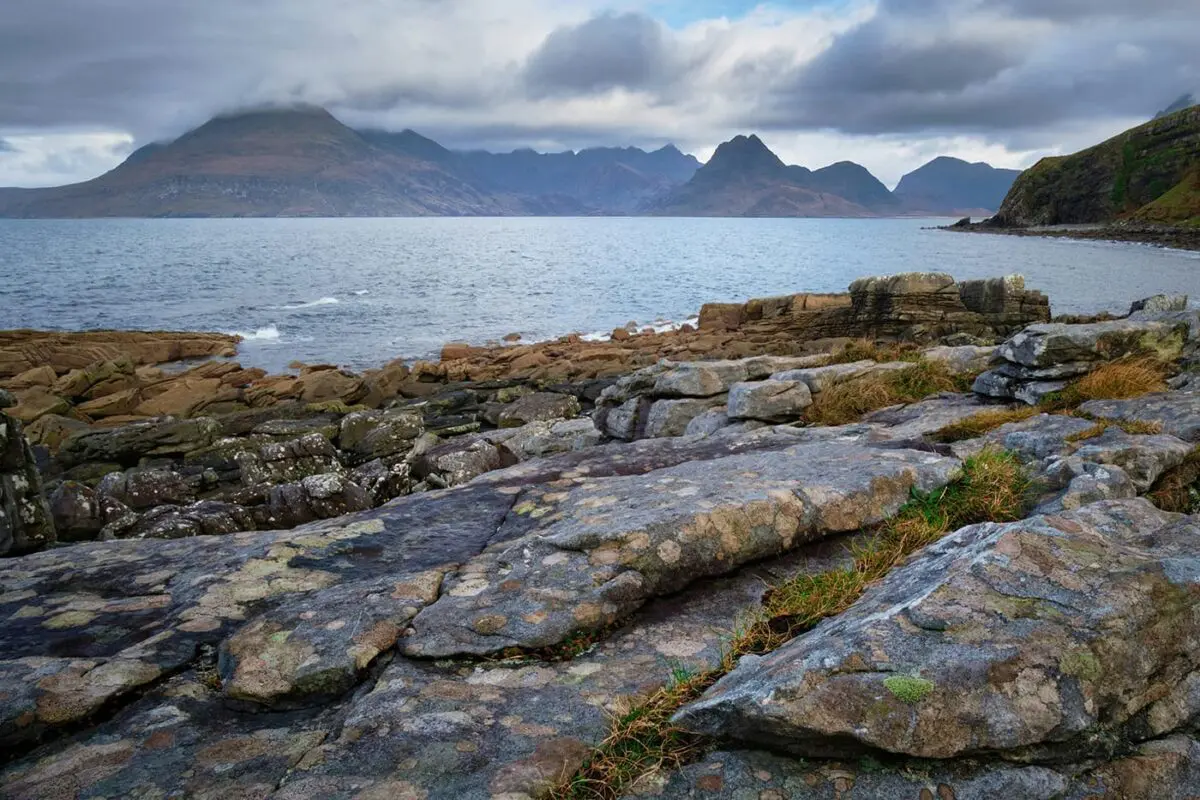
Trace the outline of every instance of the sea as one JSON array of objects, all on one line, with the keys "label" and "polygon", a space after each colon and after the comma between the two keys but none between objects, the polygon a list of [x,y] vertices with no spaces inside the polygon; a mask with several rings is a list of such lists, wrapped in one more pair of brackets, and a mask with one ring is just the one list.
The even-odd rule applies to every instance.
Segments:
[{"label": "sea", "polygon": [[1200,300],[1200,254],[1130,244],[955,233],[932,229],[944,219],[705,219],[586,218],[232,219],[210,220],[0,220],[0,328],[224,331],[244,336],[239,362],[281,372],[292,362],[331,363],[359,370],[392,360],[434,357],[448,340],[483,344],[517,332],[526,343],[576,332],[598,338],[630,322],[663,330],[694,318],[702,304],[801,292],[839,292],[858,277],[910,271],[938,271],[963,279],[1022,273],[1028,286],[1048,293],[1054,313],[1124,312],[1132,300],[1160,292],[1187,293]]}]

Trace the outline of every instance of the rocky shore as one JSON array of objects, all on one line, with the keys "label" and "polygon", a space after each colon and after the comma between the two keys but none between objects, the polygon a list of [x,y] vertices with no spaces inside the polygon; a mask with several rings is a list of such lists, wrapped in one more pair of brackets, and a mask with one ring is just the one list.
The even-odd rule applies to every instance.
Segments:
[{"label": "rocky shore", "polygon": [[957,232],[985,233],[1018,236],[1029,236],[1099,241],[1128,242],[1184,250],[1200,250],[1200,228],[1158,225],[1141,223],[1121,223],[1102,225],[1073,225],[1018,227],[991,224],[989,220],[973,223],[966,219],[941,229]]},{"label": "rocky shore", "polygon": [[799,295],[704,307],[696,329],[494,348],[448,345],[438,363],[394,364],[359,375],[316,365],[275,377],[222,360],[171,367],[175,359],[227,358],[236,342],[198,335],[155,350],[139,335],[106,334],[71,348],[70,335],[0,334],[0,467],[0,735],[0,796],[16,798],[182,797],[295,798],[877,798],[1190,798],[1200,779],[1200,461],[1200,315],[1182,298],[1149,298],[1120,320],[1052,324],[1048,300],[1016,278],[956,283],[946,275],[918,274],[857,280],[845,295]]}]

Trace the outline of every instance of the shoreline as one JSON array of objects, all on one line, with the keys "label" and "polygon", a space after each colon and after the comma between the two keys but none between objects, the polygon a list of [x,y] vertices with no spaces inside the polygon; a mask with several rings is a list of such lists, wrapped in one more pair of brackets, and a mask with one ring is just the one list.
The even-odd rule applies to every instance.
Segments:
[{"label": "shoreline", "polygon": [[1148,226],[1140,227],[1119,225],[1045,226],[1025,228],[1011,228],[988,225],[984,222],[964,224],[960,222],[950,226],[939,226],[938,230],[960,233],[990,234],[1023,237],[1060,238],[1087,241],[1106,241],[1120,243],[1142,244],[1161,248],[1193,252],[1200,251],[1200,228],[1181,228]]}]

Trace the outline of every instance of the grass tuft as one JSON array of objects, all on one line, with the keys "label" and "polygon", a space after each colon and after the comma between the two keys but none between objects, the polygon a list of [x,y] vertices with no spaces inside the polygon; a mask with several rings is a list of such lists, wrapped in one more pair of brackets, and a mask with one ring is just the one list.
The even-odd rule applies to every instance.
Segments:
[{"label": "grass tuft", "polygon": [[[846,611],[869,587],[918,550],[962,526],[985,521],[1012,521],[1022,518],[1027,509],[1030,481],[1014,455],[998,450],[986,450],[964,462],[964,478],[938,492],[914,495],[893,519],[881,525],[870,541],[852,551],[854,563],[847,567],[813,575],[799,575],[770,589],[759,612],[738,624],[717,668],[700,674],[675,672],[667,685],[613,716],[611,732],[575,775],[549,795],[555,800],[614,800],[627,792],[641,777],[658,770],[677,768],[702,753],[705,741],[671,724],[671,718],[681,706],[698,698],[746,655],[770,653],[826,618]],[[916,677],[892,676],[888,688],[905,702],[919,702],[934,686]]]},{"label": "grass tuft", "polygon": [[921,359],[905,369],[837,383],[816,395],[813,405],[806,410],[806,419],[811,423],[823,425],[840,425],[857,421],[867,414],[892,405],[915,402],[937,393],[961,390],[962,383],[944,364]]},{"label": "grass tuft", "polygon": [[870,360],[880,363],[914,360],[921,356],[915,344],[907,343],[885,343],[863,338],[850,341],[840,350],[833,353],[830,359],[829,364],[842,364]]},{"label": "grass tuft", "polygon": [[1115,400],[1136,398],[1151,393],[1164,391],[1168,388],[1165,381],[1168,366],[1157,359],[1140,358],[1115,361],[1099,367],[1062,390],[1047,395],[1039,405],[1045,410],[1061,410],[1073,408],[1092,400],[1111,399]]},{"label": "grass tuft", "polygon": [[946,426],[930,435],[931,440],[940,443],[953,443],[979,437],[1006,424],[1023,421],[1041,413],[1039,409],[1026,406],[1013,408],[1000,408],[984,411]]}]

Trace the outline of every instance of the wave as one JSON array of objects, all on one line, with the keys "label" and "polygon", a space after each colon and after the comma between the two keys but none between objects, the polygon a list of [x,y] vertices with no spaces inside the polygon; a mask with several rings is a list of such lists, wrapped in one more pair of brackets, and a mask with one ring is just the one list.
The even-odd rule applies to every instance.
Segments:
[{"label": "wave", "polygon": [[339,304],[341,302],[337,297],[327,296],[314,301],[303,303],[280,306],[275,308],[275,310],[299,310],[322,306]]},{"label": "wave", "polygon": [[273,323],[265,327],[259,328],[252,332],[234,331],[228,331],[230,335],[240,336],[245,341],[277,341],[281,339],[281,334],[278,328]]},{"label": "wave", "polygon": [[[680,329],[684,324],[689,325],[693,328],[697,328],[699,323],[699,317],[690,317],[683,322],[659,321],[651,325],[639,325],[629,329],[631,333],[638,333],[647,328],[651,328],[656,335]],[[597,332],[582,334],[581,340],[587,342],[603,342],[611,340],[611,331],[606,332]]]},{"label": "wave", "polygon": [[354,295],[359,296],[364,296],[370,294],[370,290],[363,289],[365,290],[357,290],[353,292]]}]

